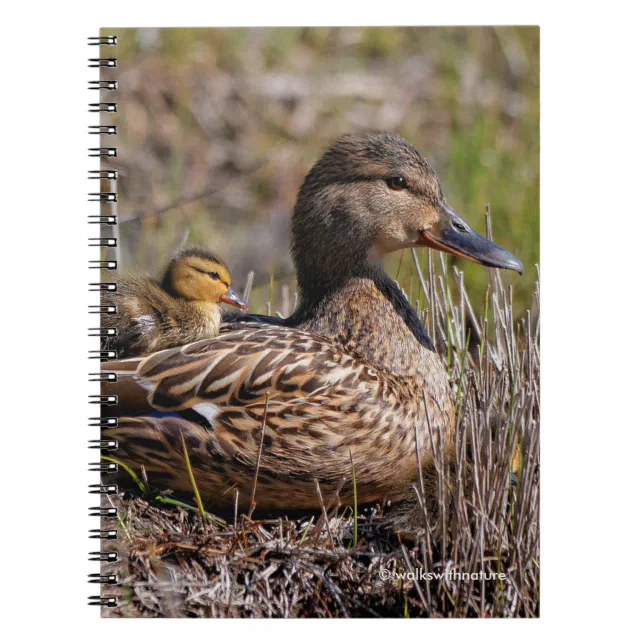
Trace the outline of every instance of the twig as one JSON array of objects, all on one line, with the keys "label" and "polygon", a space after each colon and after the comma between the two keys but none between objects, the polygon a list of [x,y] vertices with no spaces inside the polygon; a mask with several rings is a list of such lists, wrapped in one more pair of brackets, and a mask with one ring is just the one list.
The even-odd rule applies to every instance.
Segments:
[{"label": "twig", "polygon": [[257,486],[262,453],[268,407],[270,393],[267,393],[265,402],[264,411],[260,434],[260,439],[253,485],[251,497],[248,514],[248,519],[250,520],[256,506],[255,501],[255,497]]}]

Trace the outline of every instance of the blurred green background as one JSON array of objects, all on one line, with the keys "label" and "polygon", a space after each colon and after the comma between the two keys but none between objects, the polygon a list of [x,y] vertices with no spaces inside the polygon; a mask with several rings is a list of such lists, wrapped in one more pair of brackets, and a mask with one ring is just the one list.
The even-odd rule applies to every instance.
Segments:
[{"label": "blurred green background", "polygon": [[[340,135],[374,129],[395,131],[410,140],[438,171],[448,202],[480,232],[485,232],[485,205],[491,205],[494,239],[522,259],[527,269],[524,277],[503,276],[515,285],[515,314],[520,314],[531,302],[539,253],[539,31],[537,27],[375,28],[105,29],[101,33],[118,35],[118,96],[102,99],[118,101],[118,114],[103,115],[103,122],[118,124],[118,157],[110,164],[119,171],[120,261],[123,269],[139,268],[158,274],[172,249],[185,241],[206,245],[222,255],[232,269],[235,284],[242,288],[249,270],[256,272],[251,302],[253,311],[264,311],[268,300],[275,300],[273,311],[290,307],[286,288],[295,285],[288,249],[288,225],[298,186],[325,146]],[[481,311],[489,271],[455,258],[448,259],[465,271],[465,282],[476,310]],[[410,250],[389,257],[386,268],[409,291],[414,291],[414,268]],[[102,56],[114,56],[114,48],[103,48]],[[105,70],[104,78],[114,78],[113,70]]]}]

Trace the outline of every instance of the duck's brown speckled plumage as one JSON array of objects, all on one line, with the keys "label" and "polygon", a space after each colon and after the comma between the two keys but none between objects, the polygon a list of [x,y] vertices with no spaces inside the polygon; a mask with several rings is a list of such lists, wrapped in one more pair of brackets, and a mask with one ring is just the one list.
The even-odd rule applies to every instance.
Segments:
[{"label": "duck's brown speckled plumage", "polygon": [[[444,447],[450,444],[454,426],[454,411],[447,374],[420,322],[398,286],[383,272],[381,256],[393,249],[423,244],[421,233],[438,219],[437,204],[443,199],[436,175],[410,144],[393,134],[379,134],[361,138],[345,137],[329,149],[307,177],[300,192],[293,217],[293,250],[302,304],[286,322],[254,315],[224,323],[217,338],[106,366],[121,373],[117,384],[106,389],[119,394],[119,426],[104,433],[120,442],[114,456],[138,472],[143,465],[148,479],[156,487],[190,493],[192,489],[183,454],[183,435],[201,497],[214,506],[232,506],[237,491],[241,505],[250,501],[261,442],[262,448],[255,501],[261,509],[319,508],[317,481],[326,500],[353,501],[352,462],[360,502],[406,497],[417,473],[416,440],[424,465],[433,460],[425,404],[433,434],[441,432]],[[410,195],[393,196],[385,180],[392,175],[406,176]]]},{"label": "duck's brown speckled plumage", "polygon": [[[186,437],[197,482],[203,496],[223,507],[234,503],[234,489],[239,489],[241,502],[249,502],[261,436],[261,426],[266,415],[257,499],[263,508],[310,508],[316,499],[315,479],[327,495],[338,491],[344,503],[352,500],[351,458],[354,463],[360,501],[399,497],[405,493],[416,469],[414,424],[419,424],[419,448],[426,462],[430,457],[422,391],[428,391],[431,426],[444,430],[448,441],[453,423],[453,410],[446,373],[436,353],[419,343],[387,301],[369,282],[348,285],[352,298],[346,314],[350,325],[335,317],[333,326],[347,338],[325,337],[305,329],[320,325],[319,319],[295,328],[272,326],[251,320],[224,324],[218,338],[155,354],[138,366],[138,375],[150,392],[149,404],[156,410],[191,412],[188,416],[121,418],[119,428],[109,432],[125,449],[129,462],[144,464],[148,476],[160,487],[181,490],[191,490],[186,468],[181,465],[181,432]],[[366,303],[378,317],[370,318],[355,314]],[[375,333],[380,331],[399,344],[396,352]],[[392,371],[383,370],[390,362]]]}]

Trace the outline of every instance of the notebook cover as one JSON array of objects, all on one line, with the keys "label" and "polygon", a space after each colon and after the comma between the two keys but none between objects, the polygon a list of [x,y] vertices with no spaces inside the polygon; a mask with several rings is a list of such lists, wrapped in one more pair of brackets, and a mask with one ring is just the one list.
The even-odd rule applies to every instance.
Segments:
[{"label": "notebook cover", "polygon": [[91,277],[94,378],[101,391],[92,401],[92,468],[98,471],[92,513],[100,517],[91,558],[101,562],[92,599],[106,617],[533,617],[539,616],[539,31],[537,27],[103,29],[90,48],[97,100],[90,107],[97,144],[92,150]]}]

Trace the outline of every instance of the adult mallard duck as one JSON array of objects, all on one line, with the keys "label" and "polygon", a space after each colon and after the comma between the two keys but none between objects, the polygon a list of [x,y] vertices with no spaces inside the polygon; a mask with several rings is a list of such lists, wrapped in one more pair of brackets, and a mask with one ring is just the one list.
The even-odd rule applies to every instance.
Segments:
[{"label": "adult mallard duck", "polygon": [[427,400],[431,432],[442,432],[443,444],[449,445],[455,420],[447,373],[422,325],[401,289],[383,270],[383,257],[394,250],[425,246],[462,256],[484,265],[523,271],[520,260],[476,232],[446,203],[435,171],[410,143],[391,132],[359,137],[345,136],[329,147],[307,175],[297,197],[292,220],[292,254],[296,269],[300,296],[298,308],[288,320],[249,315],[224,323],[218,337],[154,354],[147,358],[107,364],[120,378],[107,392],[119,394],[119,427],[105,431],[105,437],[119,440],[114,457],[137,472],[144,466],[148,481],[156,487],[189,493],[193,490],[185,462],[184,442],[201,496],[214,507],[231,506],[238,491],[239,503],[249,503],[259,457],[255,503],[262,509],[319,508],[318,482],[325,500],[353,501],[353,465],[359,502],[403,498],[417,475],[415,428],[424,466],[433,461],[423,398]]},{"label": "adult mallard duck", "polygon": [[102,305],[113,305],[117,311],[113,314],[103,314],[102,326],[114,328],[117,334],[104,338],[102,349],[116,351],[118,357],[140,356],[164,349],[216,336],[219,331],[221,320],[221,303],[227,303],[238,308],[247,309],[247,305],[232,289],[230,272],[223,260],[204,247],[193,245],[182,248],[171,258],[160,283],[144,274],[135,273],[118,278],[118,291],[114,293],[103,293],[101,300]]}]

